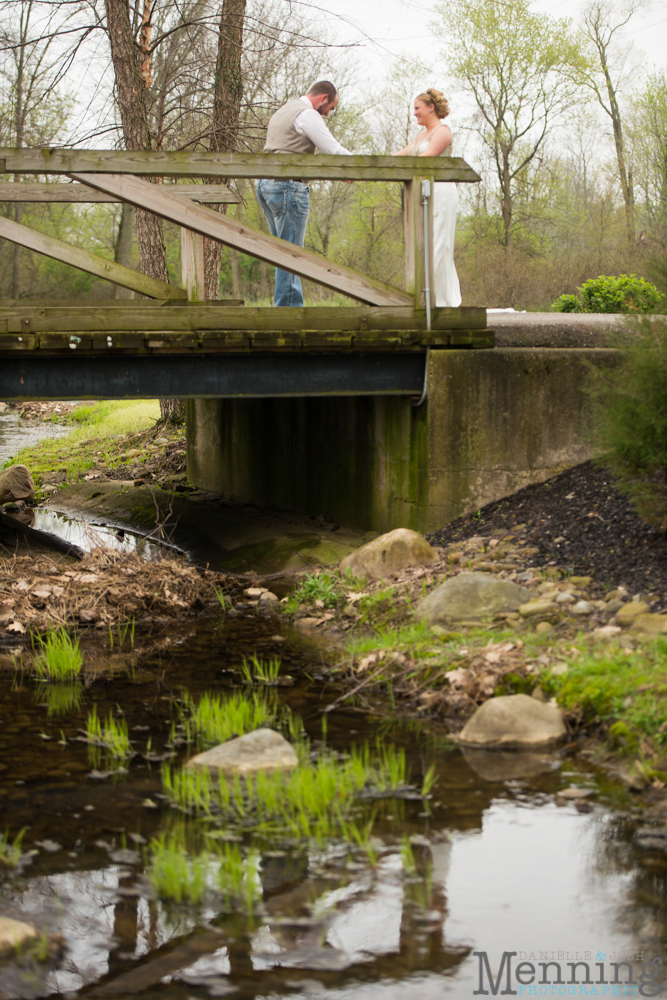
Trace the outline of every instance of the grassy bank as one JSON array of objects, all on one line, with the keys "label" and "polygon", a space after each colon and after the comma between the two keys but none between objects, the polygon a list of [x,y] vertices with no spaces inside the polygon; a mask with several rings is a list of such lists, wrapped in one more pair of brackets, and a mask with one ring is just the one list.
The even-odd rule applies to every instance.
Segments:
[{"label": "grassy bank", "polygon": [[592,601],[597,611],[583,619],[563,604],[555,613],[535,619],[515,615],[481,624],[431,628],[416,619],[414,612],[419,599],[457,570],[444,554],[439,566],[386,581],[359,583],[332,571],[308,578],[291,596],[285,608],[299,629],[306,615],[332,616],[322,625],[303,627],[306,635],[333,631],[338,650],[329,673],[345,687],[337,701],[371,712],[400,711],[441,722],[455,734],[480,704],[495,695],[525,693],[546,700],[554,697],[564,711],[574,739],[594,739],[598,753],[634,760],[633,781],[667,782],[667,636],[651,637],[632,628],[611,624],[601,589],[583,578],[570,578],[561,571],[536,569],[528,587],[537,595],[546,588],[575,591],[578,598]]},{"label": "grassy bank", "polygon": [[66,418],[65,423],[72,429],[62,437],[45,439],[36,445],[24,448],[4,464],[24,464],[30,469],[38,489],[36,500],[42,499],[56,486],[70,485],[81,480],[88,471],[97,469],[102,473],[117,473],[127,467],[129,477],[136,473],[136,466],[143,472],[148,464],[158,469],[162,456],[173,449],[175,444],[183,445],[183,431],[170,425],[157,427],[160,416],[159,402],[155,400],[105,401],[77,407]]}]

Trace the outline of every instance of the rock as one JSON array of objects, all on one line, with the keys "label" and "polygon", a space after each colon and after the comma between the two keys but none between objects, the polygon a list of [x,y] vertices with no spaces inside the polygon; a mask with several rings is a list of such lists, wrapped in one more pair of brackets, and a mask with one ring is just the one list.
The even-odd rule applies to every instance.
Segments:
[{"label": "rock", "polygon": [[561,710],[554,705],[541,703],[536,699],[524,694],[493,697],[479,707],[461,732],[459,738],[462,745],[492,748],[539,748],[555,744],[566,736],[566,730]]},{"label": "rock", "polygon": [[268,605],[270,604],[279,603],[279,599],[278,596],[270,591],[264,591],[259,598],[259,605],[264,604]]},{"label": "rock", "polygon": [[354,577],[380,579],[411,566],[429,565],[437,559],[437,553],[420,534],[409,529],[399,528],[388,533],[381,535],[345,557],[340,564],[341,571],[345,573],[349,570]]},{"label": "rock", "polygon": [[241,774],[252,773],[262,770],[290,769],[297,766],[298,762],[297,756],[291,744],[280,734],[270,729],[263,728],[228,741],[193,757],[187,762],[186,767],[206,767],[212,770]]},{"label": "rock", "polygon": [[320,622],[320,618],[310,617],[303,617],[294,621],[294,627],[305,628],[312,628],[317,626]]},{"label": "rock", "polygon": [[605,639],[612,638],[617,635],[622,631],[620,627],[611,625],[606,625],[606,626],[594,628],[593,634]]},{"label": "rock", "polygon": [[593,613],[595,609],[593,605],[589,602],[584,600],[580,600],[570,609],[572,614],[579,615],[588,615]]},{"label": "rock", "polygon": [[569,591],[564,591],[559,594],[555,599],[557,603],[562,604],[566,604],[573,603],[575,599],[573,595]]},{"label": "rock", "polygon": [[550,623],[546,621],[542,621],[537,624],[536,628],[536,632],[540,634],[545,634],[554,631],[554,626]]},{"label": "rock", "polygon": [[0,471],[0,504],[11,503],[20,500],[33,500],[35,493],[35,483],[26,465],[17,464]]},{"label": "rock", "polygon": [[556,604],[551,601],[536,599],[520,605],[518,609],[519,613],[522,617],[531,617],[553,613],[557,608]]},{"label": "rock", "polygon": [[611,617],[617,614],[624,606],[624,602],[618,599],[612,599],[606,603],[604,611],[605,616]]},{"label": "rock", "polygon": [[518,753],[514,750],[491,750],[462,746],[462,754],[467,764],[481,777],[487,781],[504,781],[535,777],[540,774],[552,772],[558,770],[561,764],[558,755],[532,752],[528,750]]},{"label": "rock", "polygon": [[29,942],[39,937],[39,933],[35,927],[30,923],[17,920],[8,917],[0,916],[0,957],[12,955],[19,948],[23,948]]},{"label": "rock", "polygon": [[658,635],[667,633],[667,615],[663,614],[658,614],[644,613],[634,617],[631,627],[632,632],[640,632],[649,635]]},{"label": "rock", "polygon": [[647,603],[640,601],[632,601],[623,605],[616,614],[616,620],[619,625],[623,627],[631,625],[636,617],[640,615],[644,615],[650,613],[650,607]]},{"label": "rock", "polygon": [[570,786],[557,791],[557,797],[568,800],[575,800],[587,798],[594,794],[594,790],[582,788],[575,786]]},{"label": "rock", "polygon": [[506,580],[500,580],[489,574],[470,572],[464,572],[440,585],[420,601],[415,610],[415,618],[423,621],[432,626],[436,624],[446,624],[450,621],[469,621],[514,611],[530,597],[530,592],[525,588]]},{"label": "rock", "polygon": [[568,582],[576,587],[586,587],[590,585],[592,577],[588,576],[570,576]]}]

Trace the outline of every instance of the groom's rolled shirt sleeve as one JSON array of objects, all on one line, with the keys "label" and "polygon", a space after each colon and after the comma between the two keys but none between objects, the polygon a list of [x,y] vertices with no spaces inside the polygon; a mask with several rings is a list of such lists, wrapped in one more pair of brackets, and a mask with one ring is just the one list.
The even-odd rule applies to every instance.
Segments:
[{"label": "groom's rolled shirt sleeve", "polygon": [[327,127],[321,115],[311,107],[298,114],[294,122],[294,127],[299,134],[306,135],[323,154],[354,155],[338,142]]}]

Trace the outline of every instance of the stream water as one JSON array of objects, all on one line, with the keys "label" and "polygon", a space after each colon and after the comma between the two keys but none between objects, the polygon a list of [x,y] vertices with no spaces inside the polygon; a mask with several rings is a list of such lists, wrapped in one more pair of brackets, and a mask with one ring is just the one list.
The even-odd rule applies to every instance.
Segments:
[{"label": "stream water", "polygon": [[[327,713],[327,746],[342,753],[378,738],[403,749],[416,787],[433,764],[436,780],[431,799],[391,797],[359,808],[373,822],[374,861],[336,844],[260,850],[256,879],[262,907],[255,913],[167,906],[154,898],[146,878],[148,842],[174,823],[174,813],[162,796],[162,756],[172,754],[171,731],[178,699],[241,689],[239,669],[244,656],[281,657],[283,671],[296,679],[293,686],[261,691],[257,697],[276,700],[300,717],[314,747],[323,737],[323,712],[339,693],[320,677],[316,659],[279,619],[250,612],[237,617],[164,624],[114,638],[95,634],[82,640],[85,663],[81,682],[53,685],[7,667],[8,640],[1,639],[0,710],[0,829],[13,838],[24,828],[23,851],[33,851],[30,864],[14,875],[0,867],[0,915],[31,921],[47,936],[62,935],[63,950],[40,963],[27,957],[0,961],[0,997],[137,997],[171,1000],[217,996],[245,998],[320,997],[329,1000],[429,1000],[476,995],[485,952],[491,973],[497,976],[504,951],[518,953],[513,961],[555,962],[533,987],[512,979],[518,995],[658,995],[653,988],[637,983],[644,962],[663,956],[666,930],[666,856],[641,850],[632,837],[638,821],[626,798],[598,772],[568,751],[534,756],[463,753],[424,723],[387,718],[342,707]],[[119,772],[81,737],[93,706],[101,719],[111,712],[125,720],[137,755]],[[591,793],[583,804],[561,798],[558,792],[574,785]],[[622,963],[619,985],[615,987],[612,963]],[[568,962],[587,962],[590,978],[581,965],[574,975]],[[193,752],[184,747],[177,750],[176,764]],[[636,983],[623,985],[631,970]]]}]

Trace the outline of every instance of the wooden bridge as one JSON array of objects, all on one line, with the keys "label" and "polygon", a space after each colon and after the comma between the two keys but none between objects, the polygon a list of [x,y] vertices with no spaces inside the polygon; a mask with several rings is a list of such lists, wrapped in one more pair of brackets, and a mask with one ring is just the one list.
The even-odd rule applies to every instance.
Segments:
[{"label": "wooden bridge", "polygon": [[[477,182],[480,177],[460,158],[243,154],[0,149],[0,174],[67,177],[68,181],[0,183],[0,201],[124,202],[149,211],[181,227],[182,287],[168,284],[5,218],[0,219],[0,237],[91,273],[146,297],[140,300],[50,301],[0,300],[0,399],[21,399],[187,397],[254,397],[307,395],[409,395],[422,392],[427,349],[493,347],[494,341],[481,308],[438,309],[425,301],[424,288],[433,288],[424,238],[423,181],[432,192],[434,182]],[[241,200],[225,182],[242,178],[395,182],[404,184],[406,288],[397,288],[267,234],[204,206]],[[204,236],[362,302],[359,307],[248,308],[239,300],[203,301],[203,240]],[[426,199],[427,228],[432,246],[432,198]],[[224,183],[192,183],[194,178],[220,178]],[[160,177],[163,183],[151,183],[146,177]]]}]

